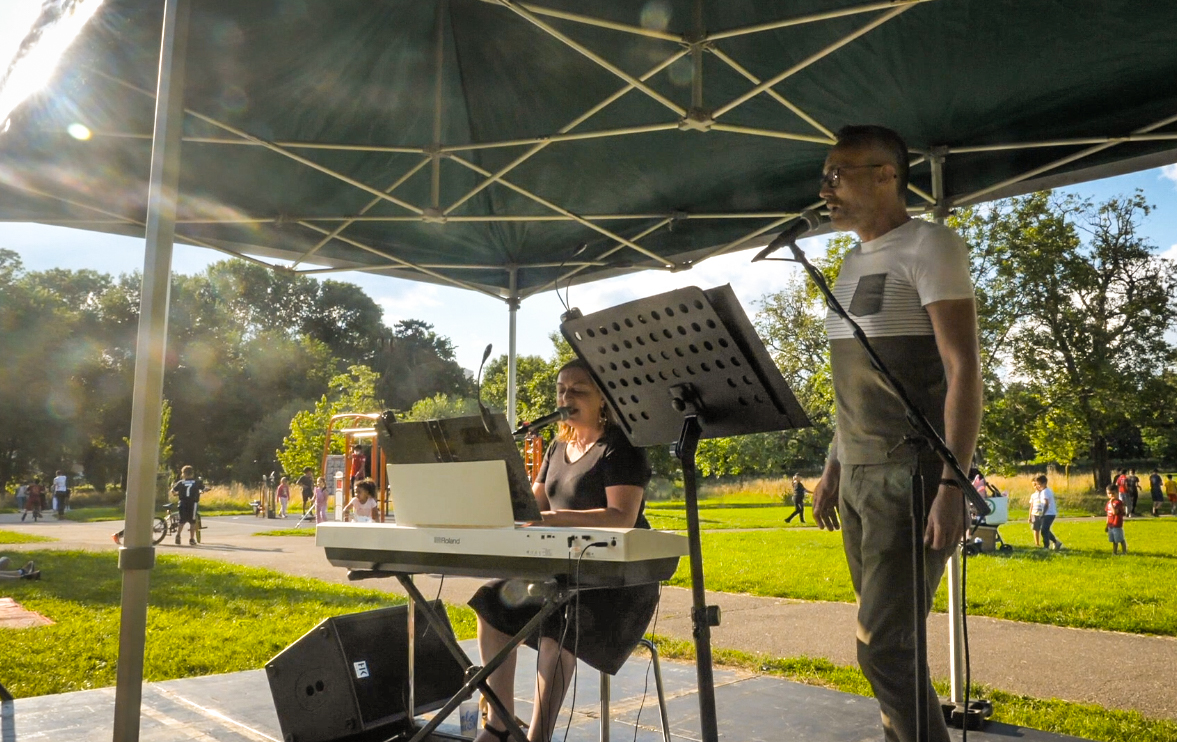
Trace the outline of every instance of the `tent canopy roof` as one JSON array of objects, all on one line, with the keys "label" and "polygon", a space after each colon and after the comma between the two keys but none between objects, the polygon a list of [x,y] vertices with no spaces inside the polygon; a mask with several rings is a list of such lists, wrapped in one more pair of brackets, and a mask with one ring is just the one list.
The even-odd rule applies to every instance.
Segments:
[{"label": "tent canopy roof", "polygon": [[[933,200],[931,159],[944,156],[944,196],[958,206],[1030,189],[1177,161],[1177,3],[1113,0],[1076,6],[1056,0],[926,0],[864,3],[845,0],[653,0],[649,2],[420,0],[194,0],[188,47],[178,240],[235,253],[297,261],[298,271],[361,270],[463,286],[497,296],[527,296],[563,281],[582,281],[644,268],[679,269],[710,255],[753,244],[817,201],[817,178],[836,129],[850,123],[876,123],[895,128],[909,141],[914,162],[909,205],[926,209]],[[107,0],[66,54],[51,84],[16,110],[0,145],[0,218],[140,235],[145,215],[162,4]],[[78,122],[93,134],[85,141],[66,134]]]}]

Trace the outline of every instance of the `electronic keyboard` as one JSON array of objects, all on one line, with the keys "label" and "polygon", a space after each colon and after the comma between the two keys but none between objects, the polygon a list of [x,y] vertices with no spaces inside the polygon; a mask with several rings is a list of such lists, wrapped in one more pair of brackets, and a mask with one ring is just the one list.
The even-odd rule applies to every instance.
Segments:
[{"label": "electronic keyboard", "polygon": [[531,526],[504,528],[413,527],[379,523],[325,522],[316,527],[316,544],[324,549],[330,564],[353,569],[414,574],[436,574],[486,578],[555,579],[579,586],[622,586],[657,582],[671,578],[677,568],[679,558],[689,553],[686,536],[640,528],[587,528]]}]

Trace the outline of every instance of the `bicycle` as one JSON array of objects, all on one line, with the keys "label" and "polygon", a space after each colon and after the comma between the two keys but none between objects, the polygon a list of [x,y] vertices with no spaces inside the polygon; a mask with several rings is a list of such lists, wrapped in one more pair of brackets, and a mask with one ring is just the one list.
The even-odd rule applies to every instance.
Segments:
[{"label": "bicycle", "polygon": [[[152,545],[158,545],[169,535],[178,533],[180,529],[179,513],[174,504],[166,504],[164,508],[164,515],[155,517],[152,526]],[[201,544],[203,527],[200,514],[198,512],[195,517],[195,540]],[[122,545],[124,531],[120,531],[113,535],[114,542]]]}]

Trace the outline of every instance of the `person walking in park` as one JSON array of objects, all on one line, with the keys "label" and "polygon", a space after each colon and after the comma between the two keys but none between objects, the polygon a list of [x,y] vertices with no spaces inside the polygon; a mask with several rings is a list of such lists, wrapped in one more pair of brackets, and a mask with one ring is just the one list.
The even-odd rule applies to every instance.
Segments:
[{"label": "person walking in park", "polygon": [[[915,713],[920,704],[928,710],[929,742],[948,742],[949,736],[934,687],[916,688],[914,654],[916,622],[928,619],[913,610],[917,589],[930,599],[942,579],[948,557],[961,542],[965,527],[963,494],[953,474],[930,450],[917,451],[905,437],[911,432],[902,402],[871,368],[869,359],[842,318],[829,311],[826,316],[836,413],[836,436],[813,498],[813,516],[820,529],[843,529],[843,544],[858,605],[858,661],[879,702],[886,742],[913,742],[923,721]],[[835,229],[855,232],[862,242],[847,253],[833,290],[892,372],[903,381],[907,393],[940,433],[958,461],[971,462],[979,428],[982,398],[978,333],[968,247],[958,234],[943,225],[909,217],[906,208],[908,151],[898,134],[878,126],[855,126],[842,129],[824,164],[820,191]],[[925,583],[918,586],[913,579],[913,550],[925,561]],[[926,513],[913,524],[912,496],[923,499]]]},{"label": "person walking in park", "polygon": [[1117,488],[1117,493],[1118,499],[1125,504],[1126,512],[1130,502],[1127,483],[1128,478],[1126,469],[1120,469],[1119,473],[1114,482]]},{"label": "person walking in park", "polygon": [[321,523],[327,520],[327,491],[326,482],[323,477],[319,477],[316,481],[314,491],[314,498],[315,516],[316,524]]},{"label": "person walking in park", "polygon": [[367,470],[367,459],[360,444],[356,443],[353,447],[349,459],[349,463],[351,474],[350,481],[354,492],[356,483],[360,480],[368,477]]},{"label": "person walking in park", "polygon": [[53,496],[57,519],[61,520],[65,518],[65,513],[67,509],[70,490],[68,484],[68,478],[62,470],[57,470],[56,475],[52,482]]},{"label": "person walking in park", "polygon": [[794,506],[794,511],[785,520],[786,523],[790,523],[794,517],[800,516],[800,523],[804,524],[804,507],[807,490],[801,480],[799,474],[794,474],[791,481],[793,489],[792,502]]},{"label": "person walking in park", "polygon": [[1154,469],[1151,473],[1149,478],[1150,486],[1150,493],[1152,501],[1152,515],[1158,518],[1165,499],[1163,488],[1163,482],[1158,470]]},{"label": "person walking in park", "polygon": [[302,499],[302,514],[306,514],[312,502],[313,502],[315,481],[312,474],[313,468],[308,466],[303,469],[302,476],[295,482],[300,486]]},{"label": "person walking in park", "polygon": [[287,512],[290,495],[290,489],[288,477],[282,476],[275,493],[279,504],[279,516],[283,518],[287,518]]},{"label": "person walking in park", "polygon": [[1136,473],[1135,469],[1130,469],[1126,481],[1126,487],[1128,498],[1128,503],[1129,508],[1128,517],[1137,517],[1136,511],[1139,497],[1140,480]]},{"label": "person walking in park", "polygon": [[1114,554],[1120,553],[1119,549],[1122,547],[1123,553],[1127,554],[1127,546],[1123,530],[1123,524],[1126,513],[1126,507],[1124,503],[1119,497],[1119,491],[1116,485],[1110,484],[1107,488],[1106,521],[1105,530],[1112,545]]},{"label": "person walking in park", "polygon": [[1171,505],[1171,514],[1177,515],[1177,481],[1174,480],[1174,476],[1171,472],[1167,477],[1165,484],[1166,493]]},{"label": "person walking in park", "polygon": [[22,482],[18,487],[15,493],[15,500],[18,511],[22,512],[22,521],[26,502],[28,498],[28,492],[29,482]]},{"label": "person walking in park", "polygon": [[1046,497],[1043,493],[1043,490],[1039,487],[1036,479],[1033,479],[1032,484],[1034,490],[1031,494],[1029,500],[1029,510],[1028,521],[1031,525],[1034,537],[1034,542],[1036,547],[1042,546],[1041,535],[1046,507]]},{"label": "person walking in park", "polygon": [[177,497],[179,526],[175,538],[176,545],[180,545],[184,524],[189,524],[189,545],[194,546],[198,543],[196,539],[198,505],[200,496],[204,489],[203,481],[196,477],[192,466],[186,465],[181,468],[181,478],[171,487],[171,493]]},{"label": "person walking in park", "polygon": [[1048,485],[1048,478],[1044,475],[1038,475],[1034,481],[1034,486],[1043,502],[1040,533],[1036,533],[1036,539],[1040,535],[1042,540],[1042,545],[1049,550],[1053,547],[1057,551],[1062,550],[1063,545],[1052,532],[1052,526],[1057,516],[1057,503],[1055,495]]},{"label": "person walking in park", "polygon": [[44,503],[43,499],[45,490],[39,477],[35,477],[32,483],[28,485],[25,508],[22,512],[21,521],[25,521],[27,515],[31,513],[33,517],[34,522],[40,519]]}]

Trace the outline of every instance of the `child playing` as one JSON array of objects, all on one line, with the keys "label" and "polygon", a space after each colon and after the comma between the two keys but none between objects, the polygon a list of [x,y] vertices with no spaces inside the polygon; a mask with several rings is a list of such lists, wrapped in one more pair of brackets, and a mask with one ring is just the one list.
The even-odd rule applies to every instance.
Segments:
[{"label": "child playing", "polygon": [[1171,513],[1177,516],[1177,481],[1174,480],[1174,475],[1170,473],[1167,477],[1165,484],[1166,492],[1168,498],[1171,504]]},{"label": "child playing", "polygon": [[1052,532],[1052,526],[1057,516],[1057,507],[1055,495],[1047,485],[1049,481],[1045,475],[1040,475],[1035,478],[1033,483],[1041,505],[1040,533],[1036,531],[1036,541],[1040,534],[1042,541],[1042,545],[1049,550],[1052,546],[1057,551],[1062,549],[1063,545]]},{"label": "child playing", "polygon": [[290,488],[287,476],[283,476],[280,480],[279,484],[276,490],[276,495],[279,505],[280,513],[280,517],[286,518],[290,494]]},{"label": "child playing", "polygon": [[1029,514],[1028,521],[1031,525],[1033,531],[1035,547],[1042,546],[1041,538],[1044,516],[1047,504],[1047,497],[1043,491],[1044,488],[1039,486],[1037,479],[1031,480],[1035,491],[1030,494],[1029,503]]},{"label": "child playing", "polygon": [[323,477],[319,477],[316,481],[314,491],[314,502],[316,523],[320,523],[326,521],[327,497],[326,481]]},{"label": "child playing", "polygon": [[355,522],[383,522],[376,497],[376,484],[372,479],[366,478],[356,482],[356,496],[343,509],[344,520],[348,520],[349,512],[353,514]]},{"label": "child playing", "polygon": [[1123,553],[1127,554],[1127,547],[1123,531],[1123,523],[1127,508],[1125,504],[1119,497],[1119,491],[1116,485],[1112,484],[1107,487],[1106,492],[1108,500],[1106,506],[1107,519],[1105,529],[1113,546],[1113,554],[1119,553],[1119,547],[1123,546]]}]

